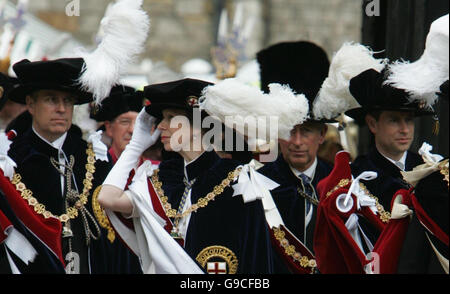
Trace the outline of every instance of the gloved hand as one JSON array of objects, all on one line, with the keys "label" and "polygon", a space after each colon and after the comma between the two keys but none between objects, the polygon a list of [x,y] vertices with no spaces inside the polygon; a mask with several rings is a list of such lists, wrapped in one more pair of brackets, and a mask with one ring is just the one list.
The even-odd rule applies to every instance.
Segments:
[{"label": "gloved hand", "polygon": [[156,129],[153,134],[151,133],[157,119],[146,112],[144,107],[137,117],[133,132],[132,138],[128,146],[131,145],[133,149],[142,151],[141,153],[151,146],[156,143],[160,135],[160,131]]},{"label": "gloved hand", "polygon": [[137,117],[131,141],[130,142],[122,153],[119,159],[114,166],[103,183],[103,185],[113,185],[123,190],[125,188],[129,175],[130,171],[136,167],[140,157],[145,150],[156,143],[160,135],[160,130],[156,129],[151,133],[152,129],[156,122],[156,118],[148,114],[144,107]]}]

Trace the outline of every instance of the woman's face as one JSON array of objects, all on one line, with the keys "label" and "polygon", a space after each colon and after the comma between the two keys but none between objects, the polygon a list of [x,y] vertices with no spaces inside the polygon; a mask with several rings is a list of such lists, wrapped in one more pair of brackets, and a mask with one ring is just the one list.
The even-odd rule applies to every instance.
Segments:
[{"label": "woman's face", "polygon": [[179,152],[180,150],[187,151],[192,151],[191,143],[193,140],[193,135],[192,126],[187,116],[185,111],[180,109],[169,109],[162,110],[163,120],[158,124],[157,128],[161,131],[160,139],[166,151],[172,151]]}]

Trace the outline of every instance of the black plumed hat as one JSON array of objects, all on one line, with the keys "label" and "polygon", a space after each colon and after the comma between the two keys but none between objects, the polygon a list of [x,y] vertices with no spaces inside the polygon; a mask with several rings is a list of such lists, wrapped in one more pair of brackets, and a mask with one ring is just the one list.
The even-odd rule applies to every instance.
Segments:
[{"label": "black plumed hat", "polygon": [[201,96],[204,88],[212,84],[213,83],[195,79],[185,78],[187,79],[178,80],[170,82],[150,85],[144,87],[144,97],[150,100],[150,105],[146,106],[147,113],[159,119],[162,119],[162,112],[164,109],[171,108],[182,109],[191,112],[193,108],[198,107],[198,100]]},{"label": "black plumed hat", "polygon": [[304,94],[310,101],[314,100],[328,74],[330,63],[326,52],[320,47],[313,43],[305,41],[300,41],[296,42],[284,42],[273,45],[257,53],[257,58],[260,68],[261,89],[267,94],[269,91],[268,85],[272,83],[287,84],[298,94]]},{"label": "black plumed hat", "polygon": [[414,112],[415,116],[430,115],[435,113],[431,110],[416,102],[410,102],[408,93],[402,89],[398,89],[387,84],[384,84],[389,73],[385,70],[379,72],[373,69],[370,69],[363,72],[350,80],[350,92],[352,95],[360,105],[360,107],[348,110],[344,113],[353,118],[359,123],[364,123],[365,115],[373,111],[397,111]]},{"label": "black plumed hat", "polygon": [[[298,94],[304,94],[308,100],[310,117],[312,117],[313,102],[317,95],[324,81],[328,75],[330,64],[327,54],[324,49],[313,43],[306,41],[297,41],[295,42],[281,42],[264,49],[257,53],[257,58],[260,68],[260,76],[261,88],[265,93],[269,92],[269,84],[276,83],[287,85]],[[308,121],[315,122],[334,122],[334,120],[320,120],[308,119]]]},{"label": "black plumed hat", "polygon": [[440,86],[440,90],[437,94],[439,97],[445,99],[447,102],[449,99],[449,79]]},{"label": "black plumed hat", "polygon": [[109,96],[102,101],[102,105],[99,107],[95,106],[91,109],[90,118],[91,118],[99,122],[106,121],[111,121],[120,115],[129,111],[140,112],[144,105],[144,99],[142,91],[137,91],[132,87],[121,85],[119,85],[112,88]]},{"label": "black plumed hat", "polygon": [[5,75],[2,73],[0,73],[0,110],[1,110],[8,99],[9,96],[11,91],[18,82],[17,78],[12,77]]},{"label": "black plumed hat", "polygon": [[79,84],[78,81],[85,63],[82,58],[64,58],[55,60],[31,62],[25,59],[13,65],[13,69],[16,74],[20,84],[11,91],[10,95],[10,99],[19,103],[25,104],[25,97],[34,91],[43,89],[64,91],[76,94],[77,98],[75,104],[83,104],[92,101],[92,94],[83,90]]}]

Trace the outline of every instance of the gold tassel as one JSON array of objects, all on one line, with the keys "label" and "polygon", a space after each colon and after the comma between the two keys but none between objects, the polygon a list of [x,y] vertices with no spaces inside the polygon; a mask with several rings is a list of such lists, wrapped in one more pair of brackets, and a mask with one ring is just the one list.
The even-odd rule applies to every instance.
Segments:
[{"label": "gold tassel", "polygon": [[437,136],[439,133],[440,128],[440,124],[438,120],[435,120],[433,126],[432,131],[433,135]]},{"label": "gold tassel", "polygon": [[6,75],[8,75],[8,71],[11,64],[11,61],[9,56],[4,57],[6,58],[0,60],[0,72]]}]

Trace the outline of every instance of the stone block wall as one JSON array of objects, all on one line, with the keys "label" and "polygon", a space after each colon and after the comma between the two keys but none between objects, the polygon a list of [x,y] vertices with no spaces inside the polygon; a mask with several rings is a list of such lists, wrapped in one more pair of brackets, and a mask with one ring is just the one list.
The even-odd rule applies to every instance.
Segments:
[{"label": "stone block wall", "polygon": [[[210,61],[210,49],[215,43],[218,20],[220,13],[218,7],[228,7],[232,16],[236,2],[244,3],[245,17],[253,17],[257,20],[247,47],[247,54],[251,57],[262,48],[280,41],[295,40],[311,40],[324,47],[330,57],[340,46],[345,41],[360,41],[361,35],[362,11],[362,1],[356,0],[144,0],[144,9],[149,13],[151,20],[151,30],[146,46],[146,52],[142,55],[156,61],[165,61],[173,70],[178,71],[183,63],[192,58],[202,58]],[[108,3],[113,1],[103,0],[40,0],[38,1],[29,1],[29,11],[59,29],[71,32],[73,36],[88,46],[94,46],[94,38]],[[79,16],[62,16],[67,5],[74,1],[79,1]]]}]

